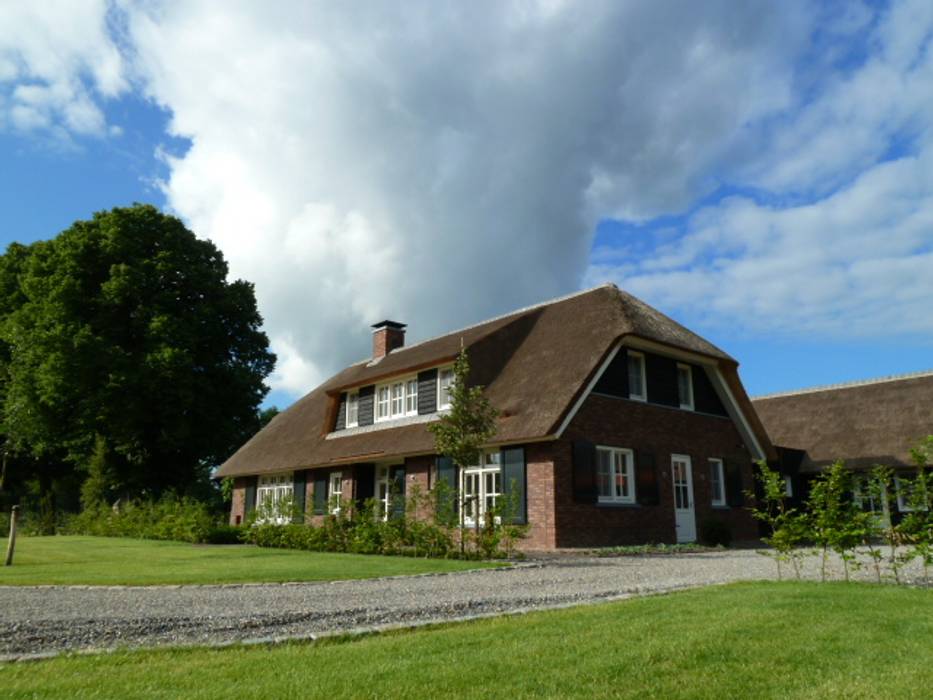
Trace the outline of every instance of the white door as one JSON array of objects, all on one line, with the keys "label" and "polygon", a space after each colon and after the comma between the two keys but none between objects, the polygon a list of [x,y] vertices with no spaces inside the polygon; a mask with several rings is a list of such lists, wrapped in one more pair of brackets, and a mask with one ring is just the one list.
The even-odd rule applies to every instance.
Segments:
[{"label": "white door", "polygon": [[672,458],[672,477],[674,494],[675,521],[677,537],[677,542],[692,542],[696,540],[696,522],[694,506],[691,460],[689,456],[674,454]]}]

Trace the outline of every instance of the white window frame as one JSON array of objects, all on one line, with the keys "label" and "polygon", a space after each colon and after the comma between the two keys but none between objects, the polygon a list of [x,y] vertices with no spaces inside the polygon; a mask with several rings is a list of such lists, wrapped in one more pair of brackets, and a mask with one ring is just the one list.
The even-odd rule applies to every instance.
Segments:
[{"label": "white window frame", "polygon": [[[599,492],[598,503],[636,504],[636,492],[634,458],[634,453],[633,449],[599,445],[596,448],[597,470],[597,489],[601,492],[601,485],[599,481],[599,467],[600,453],[607,453],[609,457],[609,480],[611,493],[607,496]],[[619,465],[620,457],[624,466],[625,482],[630,485],[628,494],[618,494],[618,477],[621,472]]]},{"label": "white window frame", "polygon": [[343,485],[343,472],[332,472],[329,474],[328,487],[328,512],[333,515],[338,515],[341,510],[341,504]]},{"label": "white window frame", "polygon": [[404,462],[397,462],[385,464],[376,464],[374,472],[374,497],[378,503],[377,510],[378,508],[377,517],[384,521],[388,520],[392,507],[393,495],[392,491],[393,481],[391,477],[393,468],[402,466]]},{"label": "white window frame", "polygon": [[[463,513],[463,523],[465,527],[473,528],[485,522],[486,512],[491,507],[495,507],[498,499],[502,494],[501,473],[501,452],[497,449],[482,450],[480,457],[480,464],[460,470],[459,505]],[[471,501],[467,502],[466,492],[467,481],[475,478],[478,487]],[[500,518],[496,515],[495,523],[500,524]]]},{"label": "white window frame", "polygon": [[[692,378],[692,368],[689,364],[677,363],[677,381],[679,402],[681,409],[694,411],[694,396]],[[685,402],[683,396],[681,396],[681,372],[685,372],[686,376],[687,399]]]},{"label": "white window frame", "polygon": [[[627,373],[629,388],[629,399],[640,401],[647,401],[647,392],[646,369],[645,357],[643,353],[637,351],[627,350]],[[642,394],[637,394],[633,392],[631,384],[631,363],[633,359],[638,360],[640,374]]]},{"label": "white window frame", "polygon": [[419,383],[417,377],[409,378],[406,382],[405,407],[406,415],[416,415],[418,412],[418,403],[419,397],[418,393],[419,387]]},{"label": "white window frame", "polygon": [[359,393],[358,391],[348,393],[346,404],[345,425],[347,428],[358,427],[359,406]]},{"label": "white window frame", "polygon": [[[450,395],[450,389],[453,385],[454,381],[454,372],[452,366],[438,368],[437,381],[437,397],[436,402],[437,410],[444,410],[450,408],[451,404]],[[442,376],[449,373],[449,381],[444,392],[445,387],[442,383]]]},{"label": "white window frame", "polygon": [[290,522],[291,513],[283,511],[280,506],[294,495],[293,472],[276,474],[260,475],[257,483],[255,507],[262,512],[266,509],[263,504],[267,499],[271,502],[272,516],[263,521],[270,522],[277,524],[285,524]]},{"label": "white window frame", "polygon": [[[403,376],[375,386],[376,406],[374,422],[378,423],[406,417],[418,415],[417,386],[417,376]],[[413,400],[409,402],[409,393],[413,386],[414,390],[411,394]]]},{"label": "white window frame", "polygon": [[[723,460],[719,458],[709,458],[708,462],[710,466],[710,479],[711,505],[715,507],[724,507],[727,505],[725,484],[724,465]],[[719,485],[719,498],[716,497],[716,493],[713,487],[714,483]]]},{"label": "white window frame", "polygon": [[390,413],[391,391],[389,385],[378,385],[375,390],[375,402],[376,406],[375,410],[374,421],[379,422],[389,420],[391,415]]},{"label": "white window frame", "polygon": [[793,483],[791,475],[783,475],[784,483],[784,493],[785,497],[793,497]]}]

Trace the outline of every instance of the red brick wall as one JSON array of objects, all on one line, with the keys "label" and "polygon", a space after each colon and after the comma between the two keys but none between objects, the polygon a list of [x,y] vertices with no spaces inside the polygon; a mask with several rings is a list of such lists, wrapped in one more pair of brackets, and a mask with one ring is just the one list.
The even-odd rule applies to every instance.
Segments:
[{"label": "red brick wall", "polygon": [[[676,541],[670,455],[683,454],[691,456],[698,536],[705,519],[712,516],[721,518],[732,524],[734,541],[752,540],[757,538],[757,525],[745,508],[713,508],[711,504],[708,458],[715,457],[742,462],[743,489],[751,489],[753,484],[751,458],[731,420],[631,401],[593,395],[587,399],[559,441],[529,446],[529,453],[535,452],[535,460],[547,461],[548,453],[553,463],[553,480],[549,481],[545,470],[529,470],[529,512],[533,500],[546,502],[549,488],[553,493],[554,544],[549,546],[546,535],[539,538],[546,546],[573,547]],[[576,439],[586,439],[597,444],[649,451],[654,454],[658,473],[660,503],[656,506],[616,506],[576,503],[573,498],[572,469],[572,442]],[[549,529],[547,507],[537,517],[545,517],[545,523],[532,525]],[[530,539],[529,546],[534,546],[538,539]]]},{"label": "red brick wall", "polygon": [[234,486],[232,496],[231,512],[229,521],[231,525],[242,524],[245,520],[245,490],[247,481],[247,477],[238,477],[234,479]]},{"label": "red brick wall", "polygon": [[554,549],[557,545],[555,514],[554,455],[554,442],[529,444],[525,449],[527,492],[527,512],[529,528],[528,536],[520,543],[520,548],[531,550]]}]

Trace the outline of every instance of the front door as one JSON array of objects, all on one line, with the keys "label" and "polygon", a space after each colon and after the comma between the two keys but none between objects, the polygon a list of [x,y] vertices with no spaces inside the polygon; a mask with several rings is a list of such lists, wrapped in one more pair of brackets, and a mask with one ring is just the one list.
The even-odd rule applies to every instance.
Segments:
[{"label": "front door", "polygon": [[677,542],[692,542],[696,540],[696,523],[693,493],[691,460],[689,456],[674,454],[672,458],[672,477],[674,494],[675,521],[677,537]]}]

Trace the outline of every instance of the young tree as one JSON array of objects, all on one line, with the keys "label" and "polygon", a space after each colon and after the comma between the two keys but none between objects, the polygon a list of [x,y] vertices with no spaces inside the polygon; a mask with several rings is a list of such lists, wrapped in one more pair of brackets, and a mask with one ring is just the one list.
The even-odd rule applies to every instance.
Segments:
[{"label": "young tree", "polygon": [[[228,268],[219,250],[211,242],[200,240],[179,221],[146,204],[97,213],[90,221],[79,221],[52,240],[33,244],[25,255],[16,249],[16,283],[0,295],[18,295],[0,324],[0,339],[8,356],[3,397],[3,427],[11,447],[18,452],[92,474],[86,497],[156,495],[168,489],[189,492],[207,483],[210,468],[227,457],[256,427],[258,407],[267,390],[263,382],[274,366],[250,282],[227,280]],[[0,268],[0,287],[6,278]]]},{"label": "young tree", "polygon": [[[428,426],[434,437],[436,453],[449,457],[461,469],[478,463],[482,447],[495,436],[498,412],[484,395],[482,386],[469,386],[470,369],[467,351],[462,347],[453,367],[454,379],[450,390],[451,410],[437,422]],[[464,537],[461,531],[461,552],[463,548]],[[461,508],[461,527],[463,509]]]}]

